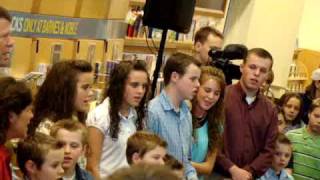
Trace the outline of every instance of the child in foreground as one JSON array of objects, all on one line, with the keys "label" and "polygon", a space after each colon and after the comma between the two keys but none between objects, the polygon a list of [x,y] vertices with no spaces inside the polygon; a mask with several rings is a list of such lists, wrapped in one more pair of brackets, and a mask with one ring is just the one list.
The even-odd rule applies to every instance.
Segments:
[{"label": "child in foreground", "polygon": [[47,135],[40,133],[35,133],[34,136],[30,137],[27,139],[18,143],[17,152],[17,160],[19,167],[23,174],[25,180],[54,180],[62,178],[64,171],[62,167],[64,156],[63,145],[53,138]]},{"label": "child in foreground", "polygon": [[127,142],[126,156],[129,165],[136,164],[144,163],[145,164],[156,164],[163,165],[165,164],[164,159],[166,155],[167,151],[166,152],[167,143],[158,136],[158,135],[151,133],[143,131],[138,131],[130,137],[129,138]]},{"label": "child in foreground", "polygon": [[62,165],[64,172],[63,179],[82,180],[93,180],[93,177],[85,170],[81,168],[78,163],[79,158],[85,154],[88,144],[88,135],[87,128],[81,123],[77,121],[70,119],[60,120],[53,125],[50,132],[51,136],[61,142],[64,148],[64,160]]},{"label": "child in foreground", "polygon": [[284,134],[280,133],[279,133],[277,137],[276,143],[275,150],[272,161],[272,167],[268,169],[266,173],[261,177],[257,180],[293,180],[293,178],[285,169],[287,166],[292,155],[292,147],[291,142]]}]

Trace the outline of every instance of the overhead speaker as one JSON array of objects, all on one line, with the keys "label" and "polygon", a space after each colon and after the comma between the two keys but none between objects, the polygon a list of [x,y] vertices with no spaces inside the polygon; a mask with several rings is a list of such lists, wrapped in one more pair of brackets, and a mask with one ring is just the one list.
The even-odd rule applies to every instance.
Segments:
[{"label": "overhead speaker", "polygon": [[195,4],[195,0],[147,0],[144,7],[143,24],[146,26],[162,29],[170,29],[179,32],[184,33],[188,33],[190,30],[190,25],[191,25],[194,12]]}]

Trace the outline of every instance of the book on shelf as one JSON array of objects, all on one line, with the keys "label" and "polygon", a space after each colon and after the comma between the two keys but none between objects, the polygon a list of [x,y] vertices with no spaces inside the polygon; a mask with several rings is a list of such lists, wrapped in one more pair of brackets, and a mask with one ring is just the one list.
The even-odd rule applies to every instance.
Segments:
[{"label": "book on shelf", "polygon": [[[157,57],[155,54],[141,53],[130,53],[124,52],[123,55],[123,60],[140,60],[145,61],[147,69],[151,79],[152,79],[153,73],[155,69],[156,65]],[[168,54],[164,54],[163,57],[162,62],[162,66],[164,65],[169,56]]]},{"label": "book on shelf", "polygon": [[143,37],[144,35],[144,30],[142,20],[143,12],[138,6],[137,8],[133,8],[129,10],[126,16],[125,21],[128,24],[127,29],[127,36],[130,37]]},{"label": "book on shelf", "polygon": [[155,68],[156,64],[156,55],[152,54],[148,54],[132,53],[123,53],[123,60],[127,60],[132,61],[137,60],[141,60],[146,62],[146,67],[150,76],[150,78]]},{"label": "book on shelf", "polygon": [[110,76],[115,67],[118,65],[120,61],[116,60],[108,60],[106,61],[105,62],[105,74],[106,76]]}]

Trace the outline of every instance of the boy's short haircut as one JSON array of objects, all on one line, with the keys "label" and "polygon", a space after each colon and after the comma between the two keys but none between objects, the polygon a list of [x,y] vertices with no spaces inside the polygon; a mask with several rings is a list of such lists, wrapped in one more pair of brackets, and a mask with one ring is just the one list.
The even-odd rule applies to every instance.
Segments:
[{"label": "boy's short haircut", "polygon": [[320,98],[317,98],[313,100],[308,110],[308,113],[310,113],[314,111],[314,109],[318,108],[319,106],[320,108]]},{"label": "boy's short haircut", "polygon": [[170,56],[165,65],[163,70],[164,84],[167,85],[169,84],[171,77],[172,73],[175,72],[181,75],[184,75],[188,66],[191,64],[193,64],[199,67],[200,67],[201,63],[198,60],[191,56],[183,53],[174,53],[174,54]]},{"label": "boy's short haircut", "polygon": [[109,180],[182,180],[174,174],[168,167],[160,165],[140,164],[139,164],[128,167],[119,169],[112,174],[106,179]]},{"label": "boy's short haircut", "polygon": [[165,159],[165,165],[168,167],[172,170],[182,170],[183,168],[183,164],[174,157],[172,155],[168,154],[166,154]]},{"label": "boy's short haircut", "polygon": [[56,137],[59,130],[64,129],[68,131],[73,132],[80,131],[82,138],[81,136],[81,141],[83,146],[88,144],[88,131],[86,127],[86,126],[79,122],[71,119],[64,119],[57,121],[52,127],[49,134],[53,137]]},{"label": "boy's short haircut", "polygon": [[31,136],[24,140],[19,142],[17,148],[17,160],[19,167],[23,174],[27,176],[28,175],[27,171],[25,167],[26,162],[29,160],[33,161],[38,169],[41,169],[42,164],[45,162],[45,157],[49,152],[51,150],[57,150],[63,148],[63,144],[57,141],[57,140],[50,136],[42,133],[35,133],[34,136]]},{"label": "boy's short haircut", "polygon": [[260,48],[253,48],[249,50],[246,57],[245,59],[244,57],[243,64],[246,64],[247,60],[247,59],[249,56],[249,55],[253,54],[261,58],[265,59],[269,59],[271,61],[271,65],[269,70],[272,70],[273,64],[273,58],[270,52],[269,53],[266,49]]},{"label": "boy's short haircut", "polygon": [[289,139],[286,135],[282,133],[278,133],[277,137],[276,142],[280,144],[292,145],[291,141]]},{"label": "boy's short haircut", "polygon": [[132,157],[134,153],[138,153],[140,157],[143,157],[145,154],[146,153],[154,149],[158,146],[165,148],[167,147],[167,142],[160,138],[158,135],[151,133],[143,131],[138,131],[131,136],[130,136],[127,142],[126,154],[127,160],[129,164],[132,164]]},{"label": "boy's short haircut", "polygon": [[222,33],[213,27],[207,26],[201,28],[196,32],[194,40],[195,45],[197,42],[204,43],[207,39],[210,34],[213,34],[211,35],[221,38],[219,39],[224,39],[224,37]]}]

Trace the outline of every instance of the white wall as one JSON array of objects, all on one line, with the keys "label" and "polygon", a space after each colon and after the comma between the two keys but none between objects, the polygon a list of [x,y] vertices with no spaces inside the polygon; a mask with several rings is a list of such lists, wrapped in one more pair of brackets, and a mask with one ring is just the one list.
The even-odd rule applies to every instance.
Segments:
[{"label": "white wall", "polygon": [[248,48],[259,47],[267,49],[273,55],[274,61],[273,69],[275,73],[275,80],[273,84],[284,87],[287,85],[287,81],[289,66],[292,60],[292,56],[294,51],[299,29],[300,22],[303,10],[304,0],[233,0],[231,3],[231,7],[228,16],[225,33],[225,44],[232,43],[244,43]]},{"label": "white wall", "polygon": [[245,44],[247,39],[248,31],[250,22],[252,17],[254,1],[250,0],[231,0],[229,7],[227,18],[225,25],[224,33],[225,37],[224,44],[236,43]]},{"label": "white wall", "polygon": [[305,0],[305,2],[303,14],[301,21],[300,26],[298,37],[299,41],[299,48],[309,49],[313,50],[320,51],[320,21],[319,16],[320,18],[320,0]]}]

